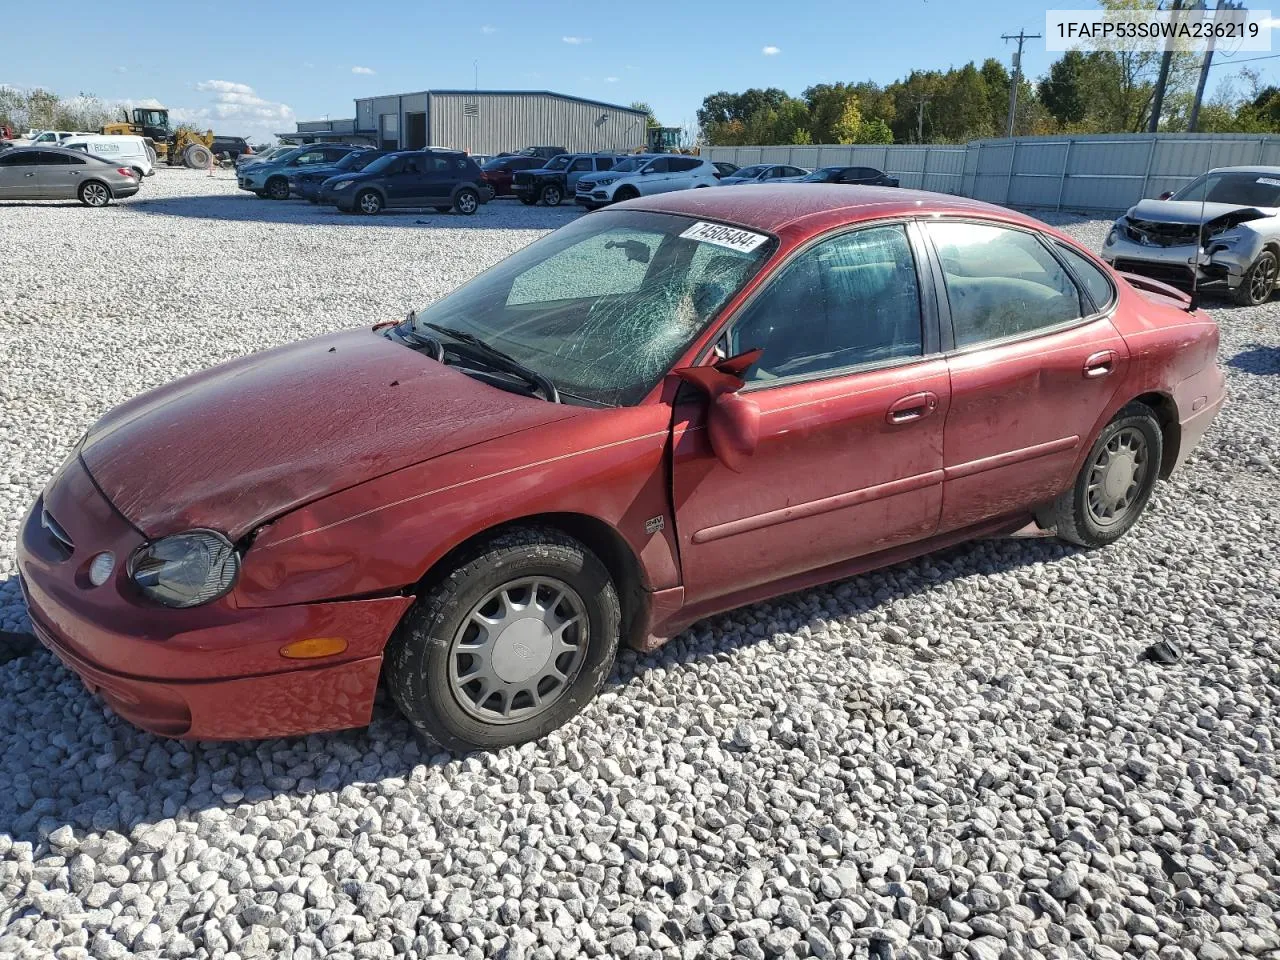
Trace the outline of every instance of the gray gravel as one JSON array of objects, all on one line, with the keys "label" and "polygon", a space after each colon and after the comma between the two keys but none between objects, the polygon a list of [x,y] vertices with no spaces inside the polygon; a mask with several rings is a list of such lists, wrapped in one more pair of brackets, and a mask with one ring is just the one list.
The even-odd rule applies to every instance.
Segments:
[{"label": "gray gravel", "polygon": [[[1161,485],[1141,528],[1109,550],[1082,553],[1050,541],[983,542],[701,623],[653,657],[624,654],[611,684],[581,718],[540,744],[462,759],[428,755],[388,708],[367,731],[250,744],[182,744],[146,736],[113,717],[43,650],[0,664],[0,957],[598,957],[1084,957],[1221,958],[1280,955],[1280,787],[1277,783],[1278,443],[1280,427],[1280,306],[1218,310],[1232,399],[1198,453],[1175,481]],[[400,215],[371,222],[238,195],[231,180],[165,170],[134,200],[98,212],[54,204],[0,207],[0,524],[10,545],[22,513],[79,434],[103,411],[145,388],[239,354],[318,332],[403,314],[576,214],[499,202],[474,217]],[[0,552],[0,629],[26,629],[8,544]],[[1172,668],[1138,661],[1142,649],[1159,638],[1177,639],[1187,656]],[[1107,224],[1063,217],[1068,228],[1097,247]]]}]

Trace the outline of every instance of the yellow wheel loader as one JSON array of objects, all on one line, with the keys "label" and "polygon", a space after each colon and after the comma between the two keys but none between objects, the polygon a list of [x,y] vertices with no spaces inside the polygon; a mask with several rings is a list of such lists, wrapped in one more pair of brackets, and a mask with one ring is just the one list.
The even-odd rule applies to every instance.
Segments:
[{"label": "yellow wheel loader", "polygon": [[100,132],[105,135],[134,135],[146,138],[156,153],[157,160],[171,166],[180,165],[196,169],[206,169],[212,162],[213,130],[202,133],[193,127],[182,125],[175,129],[170,127],[169,112],[166,108],[135,107],[132,111],[122,110],[122,121],[104,125]]}]

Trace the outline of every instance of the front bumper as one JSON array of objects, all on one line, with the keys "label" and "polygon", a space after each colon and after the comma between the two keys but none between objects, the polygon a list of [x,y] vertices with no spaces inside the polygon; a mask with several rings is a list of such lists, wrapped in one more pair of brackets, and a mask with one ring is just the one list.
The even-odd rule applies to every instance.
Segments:
[{"label": "front bumper", "polygon": [[[1142,244],[1123,236],[1109,237],[1101,253],[1102,258],[1119,271],[1140,274],[1180,288],[1190,288],[1193,280],[1193,265],[1196,261],[1197,249],[1195,243],[1165,247]],[[1250,250],[1239,248],[1231,248],[1200,255],[1195,277],[1197,286],[1237,288],[1255,257]],[[1213,243],[1209,240],[1207,247],[1212,251]]]},{"label": "front bumper", "polygon": [[[97,490],[80,461],[73,458],[50,485],[24,521],[18,545],[19,579],[37,637],[124,719],[154,734],[192,739],[241,739],[299,735],[365,725],[370,718],[384,643],[413,599],[401,596],[246,609],[237,607],[234,593],[211,604],[183,610],[165,609],[145,599],[123,572],[127,557],[143,539]],[[342,637],[349,642],[344,653],[317,660],[288,660],[278,653],[286,643],[312,637]],[[116,555],[116,574],[100,587],[93,587],[85,576],[90,559],[104,549]],[[40,519],[45,507],[74,544],[69,552],[55,540]]]},{"label": "front bumper", "polygon": [[237,182],[240,189],[256,192],[265,191],[265,184],[270,175],[269,173],[254,170],[252,171],[239,171],[237,174]]}]

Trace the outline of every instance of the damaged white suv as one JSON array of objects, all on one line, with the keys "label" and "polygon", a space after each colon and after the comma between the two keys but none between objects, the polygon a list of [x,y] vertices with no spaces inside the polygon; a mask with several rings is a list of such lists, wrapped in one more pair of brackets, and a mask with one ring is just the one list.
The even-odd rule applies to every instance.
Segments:
[{"label": "damaged white suv", "polygon": [[1195,264],[1197,287],[1227,291],[1240,305],[1257,305],[1268,301],[1280,275],[1280,167],[1259,166],[1214,168],[1175,193],[1166,193],[1157,200],[1142,200],[1114,223],[1102,249],[1102,257],[1120,271],[1143,275],[1183,288],[1191,286]]}]

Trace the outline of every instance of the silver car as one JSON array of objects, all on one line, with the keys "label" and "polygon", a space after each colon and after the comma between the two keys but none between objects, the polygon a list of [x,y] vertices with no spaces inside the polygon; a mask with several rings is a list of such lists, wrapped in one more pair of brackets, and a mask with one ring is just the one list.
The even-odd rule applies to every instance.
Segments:
[{"label": "silver car", "polygon": [[1116,221],[1103,245],[1102,257],[1120,271],[1143,275],[1184,288],[1190,286],[1194,277],[1199,288],[1226,290],[1239,305],[1257,305],[1268,301],[1280,275],[1280,167],[1244,166],[1212,169],[1175,193],[1166,193],[1157,200],[1142,200]]},{"label": "silver car", "polygon": [[760,164],[741,168],[729,175],[720,177],[720,185],[731,185],[751,183],[794,182],[809,174],[810,171],[787,164]]},{"label": "silver car", "polygon": [[88,207],[105,207],[112,200],[131,196],[139,190],[139,181],[132,170],[79,151],[55,147],[16,147],[0,153],[0,202],[12,200],[45,200],[78,199]]}]

